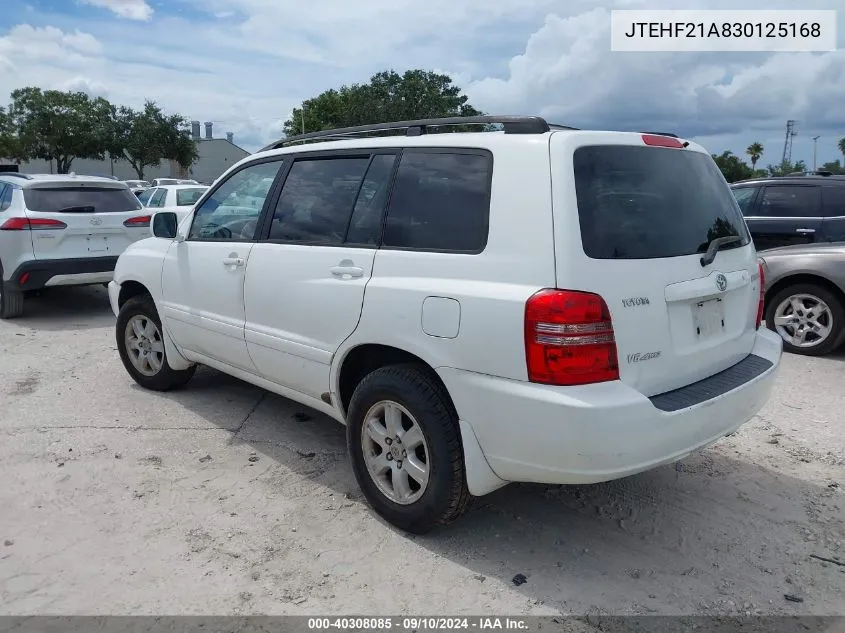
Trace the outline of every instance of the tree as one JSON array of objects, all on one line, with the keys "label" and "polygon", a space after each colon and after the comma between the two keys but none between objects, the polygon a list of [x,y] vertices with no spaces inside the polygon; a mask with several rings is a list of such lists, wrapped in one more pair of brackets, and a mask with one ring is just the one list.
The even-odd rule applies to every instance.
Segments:
[{"label": "tree", "polygon": [[[843,159],[845,159],[845,138],[841,138],[838,142],[837,146],[840,152],[843,156]],[[845,165],[845,161],[844,160],[843,165]]]},{"label": "tree", "polygon": [[304,101],[300,108],[294,108],[292,115],[284,124],[284,133],[289,136],[310,132],[353,126],[414,119],[481,115],[480,111],[468,104],[468,99],[447,75],[421,70],[409,70],[401,75],[391,69],[374,75],[367,84],[355,84],[326,91],[311,99]]},{"label": "tree", "polygon": [[0,158],[13,159],[17,158],[18,153],[17,136],[11,118],[3,107],[0,107]]},{"label": "tree", "polygon": [[744,162],[730,151],[725,151],[720,155],[712,155],[713,159],[728,182],[731,183],[750,178],[754,175],[754,171]]},{"label": "tree", "polygon": [[157,166],[163,159],[175,160],[183,169],[189,167],[197,158],[196,146],[190,135],[187,122],[181,115],[166,115],[157,104],[148,100],[141,111],[124,106],[120,107],[116,115],[109,150],[112,155],[121,157],[129,162],[139,179],[143,180],[146,167]]},{"label": "tree", "polygon": [[68,92],[29,87],[16,90],[11,94],[12,101],[8,111],[8,123],[17,133],[15,153],[19,160],[41,159],[56,162],[57,173],[67,173],[76,158],[104,159],[110,139],[115,109],[108,101],[100,97],[93,99],[83,92]]},{"label": "tree", "polygon": [[841,165],[839,160],[836,160],[825,163],[821,166],[821,171],[825,171],[829,172],[833,174],[841,175],[845,175],[845,170]]},{"label": "tree", "polygon": [[750,158],[751,162],[751,169],[756,171],[756,165],[758,161],[761,157],[763,153],[764,149],[762,145],[758,142],[753,142],[746,150],[746,154],[748,154]]}]

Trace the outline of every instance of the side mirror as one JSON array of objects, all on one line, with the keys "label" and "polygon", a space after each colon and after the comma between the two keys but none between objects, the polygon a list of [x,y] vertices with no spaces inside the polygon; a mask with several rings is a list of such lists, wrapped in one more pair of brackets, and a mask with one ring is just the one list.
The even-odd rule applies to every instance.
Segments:
[{"label": "side mirror", "polygon": [[178,225],[177,215],[173,212],[158,212],[153,215],[152,226],[152,232],[155,237],[170,239],[176,238]]}]

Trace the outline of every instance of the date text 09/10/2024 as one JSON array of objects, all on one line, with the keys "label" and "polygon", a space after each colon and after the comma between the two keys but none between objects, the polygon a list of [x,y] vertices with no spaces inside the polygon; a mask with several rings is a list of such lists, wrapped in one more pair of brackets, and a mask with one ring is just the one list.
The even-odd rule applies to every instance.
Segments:
[{"label": "date text 09/10/2024", "polygon": [[311,630],[324,630],[411,631],[489,630],[527,630],[527,622],[519,618],[503,617],[485,617],[472,618],[464,617],[347,617],[325,618],[309,618],[307,627]]}]

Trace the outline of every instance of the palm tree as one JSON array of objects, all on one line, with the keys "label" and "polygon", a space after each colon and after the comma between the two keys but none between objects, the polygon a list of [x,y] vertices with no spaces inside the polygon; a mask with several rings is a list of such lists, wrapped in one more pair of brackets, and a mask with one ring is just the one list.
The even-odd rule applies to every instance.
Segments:
[{"label": "palm tree", "polygon": [[754,142],[746,148],[746,153],[750,156],[752,170],[755,170],[757,161],[760,159],[764,151],[763,146],[758,142]]},{"label": "palm tree", "polygon": [[840,152],[843,156],[843,166],[845,166],[845,138],[843,138],[839,140],[838,144],[838,148]]}]

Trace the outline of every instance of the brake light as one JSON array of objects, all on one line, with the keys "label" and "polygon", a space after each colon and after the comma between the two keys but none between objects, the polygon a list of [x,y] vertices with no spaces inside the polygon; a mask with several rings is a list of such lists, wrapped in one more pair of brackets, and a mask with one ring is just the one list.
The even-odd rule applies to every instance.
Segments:
[{"label": "brake light", "polygon": [[647,145],[652,146],[672,148],[684,148],[684,143],[677,138],[653,134],[643,134],[642,136],[643,142]]},{"label": "brake light", "polygon": [[151,215],[146,215],[144,216],[140,216],[128,219],[122,224],[127,227],[149,227],[151,220]]},{"label": "brake light", "polygon": [[612,324],[607,304],[599,295],[583,292],[546,289],[535,293],[526,303],[524,327],[527,369],[530,382],[557,385],[581,385],[619,379],[617,350]]},{"label": "brake light", "polygon": [[765,295],[765,280],[764,265],[762,260],[758,260],[758,267],[760,282],[760,287],[755,329],[759,329],[762,323],[763,319]]},{"label": "brake light", "polygon": [[57,229],[63,229],[68,226],[64,223],[55,219],[37,218],[15,217],[9,219],[0,226],[0,230],[34,230]]}]

